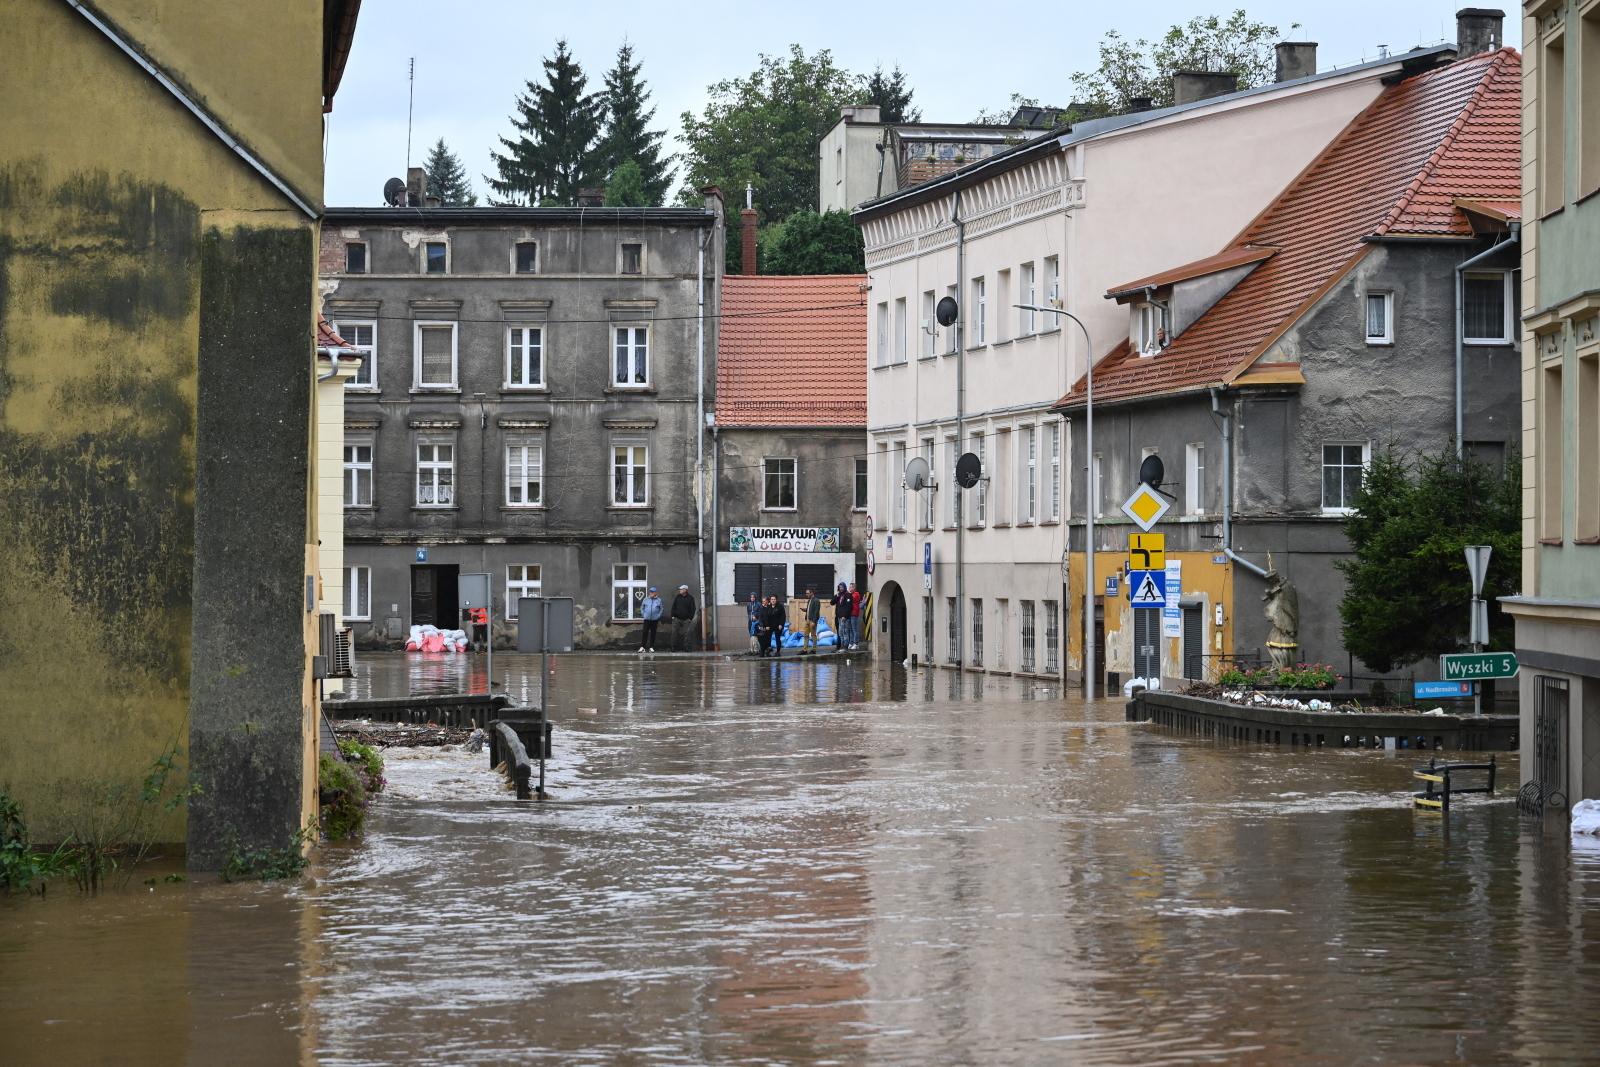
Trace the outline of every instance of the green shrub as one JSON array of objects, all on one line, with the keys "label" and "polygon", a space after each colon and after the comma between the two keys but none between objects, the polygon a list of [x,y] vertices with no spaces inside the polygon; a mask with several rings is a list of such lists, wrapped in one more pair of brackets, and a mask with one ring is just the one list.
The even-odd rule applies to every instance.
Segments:
[{"label": "green shrub", "polygon": [[337,742],[338,751],[344,755],[347,761],[360,763],[364,774],[364,786],[369,794],[381,792],[386,784],[384,776],[384,760],[376,748],[351,739],[347,739]]},{"label": "green shrub", "polygon": [[330,840],[343,840],[360,834],[363,828],[369,803],[369,799],[363,776],[341,758],[325,753],[319,758],[319,783],[322,801],[321,808],[322,829]]},{"label": "green shrub", "polygon": [[251,879],[266,881],[299,877],[309,862],[307,851],[316,834],[311,823],[292,836],[288,844],[281,848],[263,847],[251,849],[242,845],[235,827],[230,823],[225,829],[223,841],[224,857],[219,872],[222,882],[230,882]]}]

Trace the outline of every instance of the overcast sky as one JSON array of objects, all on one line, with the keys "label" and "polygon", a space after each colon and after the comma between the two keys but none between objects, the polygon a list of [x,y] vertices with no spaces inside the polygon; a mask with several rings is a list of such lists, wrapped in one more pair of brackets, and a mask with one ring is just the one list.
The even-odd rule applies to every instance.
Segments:
[{"label": "overcast sky", "polygon": [[[590,78],[590,89],[598,88],[624,37],[631,41],[653,94],[658,125],[676,137],[682,111],[703,109],[709,84],[753,71],[759,53],[780,53],[796,42],[810,52],[830,48],[837,64],[857,73],[902,66],[926,121],[970,122],[980,110],[1003,108],[1013,92],[1060,105],[1070,101],[1070,74],[1096,65],[1096,45],[1110,28],[1128,38],[1153,37],[1202,13],[1226,15],[1233,7],[1157,0],[1139,5],[1063,3],[977,5],[940,0],[869,4],[821,0],[792,4],[703,2],[691,7],[631,0],[557,4],[496,0],[364,0],[352,53],[328,125],[326,203],[339,206],[378,205],[385,179],[403,175],[406,163],[408,62],[417,60],[410,160],[417,165],[440,136],[463,161],[481,199],[498,135],[511,133],[508,117],[525,82],[542,74],[540,62],[563,36]],[[1454,38],[1454,4],[1413,0],[1259,0],[1245,7],[1250,17],[1279,27],[1284,39],[1318,41],[1320,70],[1377,58],[1379,45],[1397,51]],[[1507,44],[1521,46],[1515,8],[1505,27]]]}]

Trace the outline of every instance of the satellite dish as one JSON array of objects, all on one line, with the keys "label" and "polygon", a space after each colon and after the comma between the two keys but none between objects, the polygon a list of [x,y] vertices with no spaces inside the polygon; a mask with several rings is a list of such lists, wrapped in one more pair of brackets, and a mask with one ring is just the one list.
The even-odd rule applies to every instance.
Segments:
[{"label": "satellite dish", "polygon": [[935,318],[939,325],[946,327],[952,326],[956,321],[958,314],[958,305],[954,298],[947,296],[939,301],[935,310]]},{"label": "satellite dish", "polygon": [[925,488],[933,488],[934,484],[929,466],[926,460],[920,457],[914,457],[906,466],[904,477],[905,484],[908,488],[919,491]]},{"label": "satellite dish", "polygon": [[401,179],[397,177],[388,180],[385,184],[383,193],[386,204],[390,206],[403,206],[406,190],[406,183]]},{"label": "satellite dish", "polygon": [[981,461],[977,455],[969,452],[961,456],[958,460],[955,467],[955,479],[959,486],[965,489],[972,489],[981,480],[982,468]]},{"label": "satellite dish", "polygon": [[1153,488],[1158,489],[1163,482],[1164,476],[1164,464],[1158,455],[1152,454],[1145,458],[1141,464],[1138,477],[1140,482]]}]

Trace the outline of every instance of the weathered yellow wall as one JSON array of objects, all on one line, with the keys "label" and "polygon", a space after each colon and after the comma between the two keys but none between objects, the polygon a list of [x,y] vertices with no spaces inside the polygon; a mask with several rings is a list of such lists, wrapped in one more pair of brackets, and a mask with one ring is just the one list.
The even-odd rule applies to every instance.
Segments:
[{"label": "weathered yellow wall", "polygon": [[[21,0],[7,5],[5,58],[0,73],[7,118],[0,125],[0,495],[0,617],[6,620],[7,650],[0,658],[0,785],[22,800],[37,838],[57,839],[68,830],[67,814],[95,780],[135,781],[168,745],[188,746],[198,364],[202,316],[200,252],[204,234],[270,229],[310,230],[315,224],[235,155],[150,77],[61,0]],[[219,5],[194,1],[102,4],[136,36],[148,35],[150,53],[180,67],[209,103],[302,189],[320,195],[320,2],[293,0],[270,5]],[[164,842],[184,839],[181,810],[157,835]],[[314,263],[307,262],[306,285],[314,286]]]},{"label": "weathered yellow wall", "polygon": [[[1215,564],[1212,553],[1170,553],[1167,559],[1182,562],[1182,595],[1185,600],[1202,600],[1205,605],[1204,647],[1206,656],[1233,653],[1233,564]],[[1105,602],[1106,671],[1120,673],[1124,680],[1131,676],[1133,617],[1125,579],[1119,582],[1119,597]],[[1084,661],[1083,636],[1081,624],[1084,584],[1084,555],[1078,552],[1069,558],[1072,617],[1066,640],[1067,670],[1081,671]],[[1095,553],[1096,589],[1103,592],[1106,576],[1115,575],[1128,561],[1127,551]],[[1163,638],[1163,669],[1181,661],[1181,638]],[[1214,606],[1220,602],[1224,608],[1224,622],[1219,631],[1214,625]],[[1207,660],[1208,674],[1217,661]],[[1220,631],[1220,646],[1215,638]]]}]

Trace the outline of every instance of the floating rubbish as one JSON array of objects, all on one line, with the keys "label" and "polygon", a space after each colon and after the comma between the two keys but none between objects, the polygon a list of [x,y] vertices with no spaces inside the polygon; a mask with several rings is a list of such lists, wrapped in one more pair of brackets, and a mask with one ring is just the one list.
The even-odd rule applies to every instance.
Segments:
[{"label": "floating rubbish", "polygon": [[577,712],[581,714],[598,714],[598,708],[576,708]]}]

